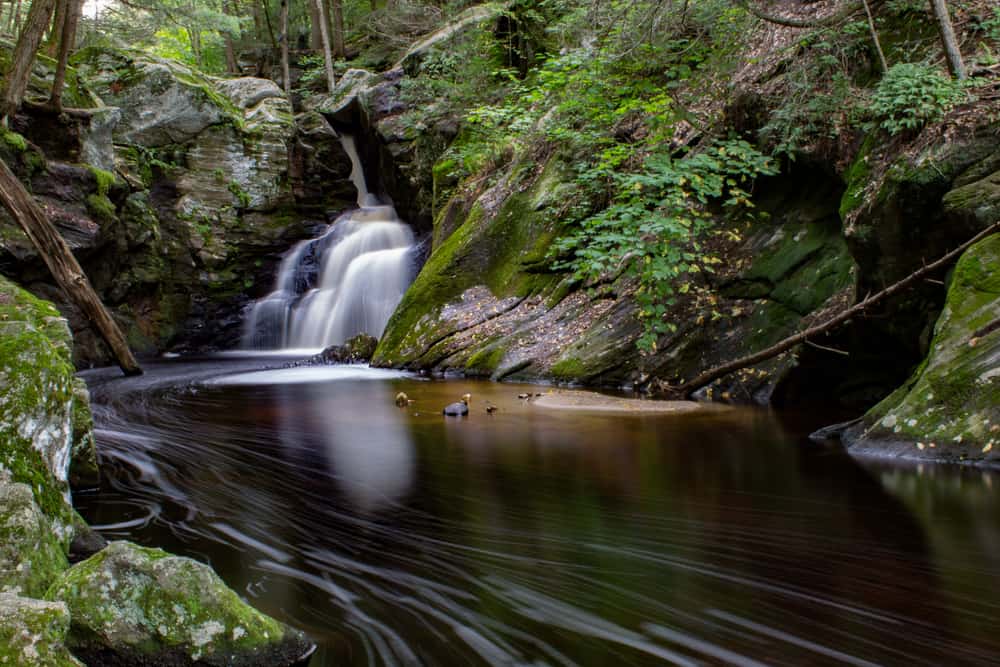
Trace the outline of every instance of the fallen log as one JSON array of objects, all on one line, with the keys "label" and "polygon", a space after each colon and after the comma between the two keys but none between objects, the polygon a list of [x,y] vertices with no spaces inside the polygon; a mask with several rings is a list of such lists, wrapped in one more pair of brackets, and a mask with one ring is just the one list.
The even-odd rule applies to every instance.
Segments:
[{"label": "fallen log", "polygon": [[25,233],[37,250],[58,284],[94,326],[107,344],[121,369],[127,375],[140,375],[142,371],[129,348],[124,336],[95,292],[68,245],[48,219],[39,205],[11,171],[4,161],[0,160],[0,202]]},{"label": "fallen log", "polygon": [[823,322],[791,336],[761,351],[712,368],[702,373],[693,379],[676,386],[662,385],[661,389],[666,395],[689,397],[692,393],[716,380],[737,370],[751,366],[776,356],[806,341],[810,338],[829,331],[858,315],[875,304],[903,290],[956,259],[967,249],[980,240],[995,233],[1000,233],[1000,222],[997,222],[933,262],[924,266],[911,274],[881,291],[870,295],[860,302]]}]

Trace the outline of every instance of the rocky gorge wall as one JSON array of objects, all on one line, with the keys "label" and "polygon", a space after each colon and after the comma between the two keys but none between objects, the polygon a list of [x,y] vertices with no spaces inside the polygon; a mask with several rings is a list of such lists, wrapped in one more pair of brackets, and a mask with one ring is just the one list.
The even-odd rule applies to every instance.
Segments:
[{"label": "rocky gorge wall", "polygon": [[[387,328],[372,363],[438,373],[458,373],[489,378],[642,387],[655,386],[654,380],[682,381],[709,367],[766,348],[789,335],[820,322],[926,264],[1000,219],[996,194],[1000,124],[987,99],[960,109],[914,135],[890,139],[875,131],[842,138],[835,150],[823,145],[804,149],[776,175],[756,184],[753,201],[768,219],[749,224],[721,218],[710,250],[725,260],[719,270],[671,306],[668,317],[677,330],[659,340],[655,353],[640,353],[634,345],[641,331],[630,281],[612,276],[602,284],[580,284],[551,269],[550,245],[561,233],[573,187],[573,160],[552,143],[539,144],[472,176],[454,178],[455,162],[447,147],[462,140],[461,122],[408,105],[406,92],[429,75],[422,63],[443,59],[461,31],[497,32],[495,17],[482,16],[413,49],[384,73],[348,70],[335,93],[315,107],[327,115],[366,129],[371,152],[380,156],[388,196],[409,203],[411,219],[429,227],[429,258]],[[896,398],[931,366],[942,376],[960,369],[934,352],[956,326],[974,339],[982,356],[961,395],[994,396],[997,304],[989,300],[976,315],[951,305],[957,297],[956,272],[927,281],[840,328],[759,365],[735,373],[700,392],[700,397],[809,409],[821,406],[833,416],[861,413],[891,394]],[[848,439],[856,451],[931,458],[993,460],[990,424],[996,420],[995,397],[980,403],[950,399],[951,420],[966,424],[944,444],[932,428],[905,431],[905,448],[883,447],[877,427]],[[786,62],[761,60],[732,75],[731,106],[717,110],[718,118],[753,138],[769,120],[787,87]],[[801,38],[799,31],[770,26],[754,37],[777,51]],[[886,415],[885,401],[864,417],[870,428]],[[995,260],[978,249],[983,277],[996,270]],[[916,447],[935,439],[935,447]]]},{"label": "rocky gorge wall", "polygon": [[[356,196],[350,181],[350,162],[329,122],[317,114],[295,115],[281,90],[270,80],[248,78],[216,81],[175,62],[120,50],[89,48],[74,55],[74,76],[85,79],[92,99],[87,108],[57,115],[30,106],[16,116],[0,145],[3,156],[40,201],[74,251],[97,290],[123,328],[132,348],[142,356],[173,349],[215,349],[237,346],[245,304],[269,290],[279,257],[295,242],[312,235],[342,210],[353,206]],[[50,284],[47,271],[22,233],[5,215],[0,215],[0,270],[35,293],[56,302],[73,328],[77,366],[107,364],[109,356],[87,324]],[[39,62],[39,89],[44,85],[45,62]]]}]

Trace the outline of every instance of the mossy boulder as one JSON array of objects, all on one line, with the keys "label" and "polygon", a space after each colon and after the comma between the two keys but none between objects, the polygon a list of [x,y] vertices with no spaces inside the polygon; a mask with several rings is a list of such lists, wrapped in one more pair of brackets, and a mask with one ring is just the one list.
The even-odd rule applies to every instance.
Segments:
[{"label": "mossy boulder", "polygon": [[20,597],[14,594],[0,592],[0,663],[6,667],[83,667],[83,663],[79,662],[65,647],[65,638],[70,625],[68,609],[65,604]]},{"label": "mossy boulder", "polygon": [[952,274],[945,306],[937,322],[929,355],[907,383],[868,412],[861,423],[846,434],[852,451],[905,457],[976,461],[995,461],[1000,459],[1000,235],[994,235],[978,243],[963,254]]},{"label": "mossy boulder", "polygon": [[71,624],[67,642],[71,650],[89,664],[106,664],[144,666],[203,665],[279,666],[295,664],[311,652],[312,644],[300,633],[257,611],[245,603],[208,567],[193,560],[172,556],[161,550],[140,547],[126,542],[112,542],[106,549],[67,570],[48,592],[47,599],[64,602],[70,610]]},{"label": "mossy boulder", "polygon": [[73,444],[73,406],[77,389],[71,361],[71,338],[66,322],[51,304],[29,294],[0,276],[0,369],[4,390],[0,395],[0,472],[14,482],[24,483],[30,487],[41,510],[52,519],[57,536],[68,541],[71,522],[68,476]]},{"label": "mossy boulder", "polygon": [[51,528],[50,521],[40,510],[34,500],[32,489],[24,484],[0,481],[0,591],[7,591],[33,597],[41,597],[55,578],[69,566],[61,542]]}]

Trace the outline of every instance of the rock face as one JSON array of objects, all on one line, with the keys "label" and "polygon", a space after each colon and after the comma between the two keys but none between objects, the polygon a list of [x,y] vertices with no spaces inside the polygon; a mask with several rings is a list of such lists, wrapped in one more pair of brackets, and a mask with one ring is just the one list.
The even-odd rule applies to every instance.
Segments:
[{"label": "rock face", "polygon": [[294,664],[309,654],[312,646],[302,635],[261,614],[241,601],[208,567],[189,559],[174,557],[160,550],[143,548],[124,542],[113,542],[105,549],[89,559],[72,567],[51,588],[47,598],[65,602],[72,618],[67,642],[72,651],[89,664],[146,665],[220,665],[274,666]]},{"label": "rock face", "polygon": [[69,628],[69,615],[65,604],[25,598],[9,593],[0,593],[0,664],[12,667],[80,667],[84,666],[65,647],[65,638]]},{"label": "rock face", "polygon": [[[324,117],[306,117],[297,125],[289,101],[272,81],[248,77],[223,81],[209,78],[178,63],[128,51],[93,47],[81,50],[72,59],[106,107],[70,117],[32,109],[20,113],[0,139],[0,155],[31,188],[71,246],[104,302],[109,306],[137,354],[153,354],[172,349],[235,347],[241,334],[242,310],[251,299],[269,292],[279,257],[296,241],[309,237],[357,199],[350,181],[350,161]],[[76,366],[109,363],[108,353],[83,316],[49,284],[48,272],[20,230],[0,212],[0,267],[38,296],[54,301],[70,322],[74,337]]]},{"label": "rock face", "polygon": [[862,424],[849,431],[846,437],[852,451],[911,458],[927,458],[972,461],[997,461],[1000,457],[1000,235],[993,235],[972,247],[962,256],[952,275],[945,306],[936,324],[928,357],[907,383],[866,414]]},{"label": "rock face", "polygon": [[[646,373],[667,367],[688,377],[718,360],[765,348],[849,297],[853,264],[841,236],[837,208],[841,191],[836,181],[814,173],[760,195],[759,207],[774,212],[770,222],[759,224],[725,250],[731,261],[720,270],[711,296],[721,319],[704,318],[704,303],[681,300],[676,321],[679,330],[666,341],[661,354],[642,358],[634,347],[641,330],[632,298],[633,286],[623,278],[588,291],[550,268],[548,249],[559,230],[562,207],[574,198],[569,166],[556,154],[534,169],[518,162],[498,184],[466,199],[458,195],[436,216],[431,255],[389,324],[372,363],[435,371],[456,371],[499,379],[553,379],[566,382],[618,384],[636,382]],[[743,400],[768,400],[775,385],[798,361],[789,354],[755,373],[732,381]]]}]

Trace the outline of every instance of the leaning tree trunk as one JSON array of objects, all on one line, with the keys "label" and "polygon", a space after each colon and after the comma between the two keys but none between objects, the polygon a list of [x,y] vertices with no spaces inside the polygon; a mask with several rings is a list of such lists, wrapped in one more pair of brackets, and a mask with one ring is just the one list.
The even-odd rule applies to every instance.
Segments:
[{"label": "leaning tree trunk", "polygon": [[958,43],[948,9],[945,0],[931,0],[931,7],[939,26],[940,35],[945,53],[951,70],[956,79],[961,80],[966,79],[966,72]]},{"label": "leaning tree trunk", "polygon": [[763,350],[712,368],[702,373],[690,381],[674,386],[661,387],[667,394],[687,398],[694,392],[716,380],[737,370],[751,366],[776,356],[800,344],[807,342],[809,338],[832,330],[880,302],[904,290],[959,258],[962,253],[974,244],[987,237],[1000,232],[1000,222],[996,222],[946,254],[879,292],[868,296],[860,302],[839,313],[835,316],[809,328],[784,339]]},{"label": "leaning tree trunk", "polygon": [[281,0],[280,11],[280,29],[282,80],[283,86],[286,96],[291,97],[291,85],[289,61],[289,34],[288,17],[289,11],[288,0]]},{"label": "leaning tree trunk", "polygon": [[330,39],[323,0],[314,0],[317,11],[320,18],[319,23],[319,27],[323,48],[324,62],[328,88],[328,92],[333,93],[335,86],[335,79],[331,49]]},{"label": "leaning tree trunk", "polygon": [[887,73],[888,69],[887,61],[882,48],[875,24],[871,9],[867,0],[862,0],[866,14],[870,33],[880,62],[881,68],[883,74]]},{"label": "leaning tree trunk", "polygon": [[142,371],[132,354],[122,333],[96,294],[67,244],[47,218],[41,208],[3,161],[0,159],[0,202],[14,220],[18,223],[47,265],[56,281],[69,297],[95,327],[108,345],[122,371],[127,375],[139,375]]},{"label": "leaning tree trunk", "polygon": [[5,118],[13,113],[19,108],[27,88],[32,68],[39,46],[50,21],[56,0],[33,0],[25,25],[16,44],[10,69],[6,74],[0,99],[0,118]]},{"label": "leaning tree trunk", "polygon": [[58,110],[62,110],[62,97],[69,54],[75,45],[76,33],[80,16],[82,12],[83,0],[65,0],[63,19],[63,24],[61,28],[59,55],[49,103],[52,107]]}]

